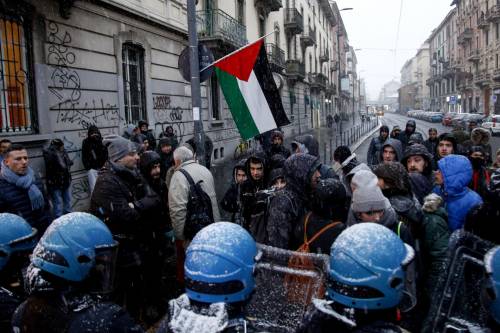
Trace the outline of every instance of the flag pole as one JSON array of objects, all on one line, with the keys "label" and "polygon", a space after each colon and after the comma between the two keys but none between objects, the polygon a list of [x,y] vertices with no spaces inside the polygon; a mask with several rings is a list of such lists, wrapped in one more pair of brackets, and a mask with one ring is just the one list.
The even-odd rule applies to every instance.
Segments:
[{"label": "flag pole", "polygon": [[278,31],[276,30],[274,30],[252,42],[253,43],[249,43],[230,53],[224,56],[210,64],[200,70],[200,73],[209,68],[213,66],[217,63],[229,57],[243,49],[250,45],[255,43],[267,37],[276,32]]}]

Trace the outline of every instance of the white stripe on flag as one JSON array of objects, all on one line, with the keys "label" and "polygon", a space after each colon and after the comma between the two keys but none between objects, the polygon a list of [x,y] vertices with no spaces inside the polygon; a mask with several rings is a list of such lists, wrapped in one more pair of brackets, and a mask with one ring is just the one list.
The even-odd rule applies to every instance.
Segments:
[{"label": "white stripe on flag", "polygon": [[252,71],[249,79],[247,82],[237,79],[239,88],[259,132],[262,133],[277,128],[277,125],[257,78],[253,70]]}]

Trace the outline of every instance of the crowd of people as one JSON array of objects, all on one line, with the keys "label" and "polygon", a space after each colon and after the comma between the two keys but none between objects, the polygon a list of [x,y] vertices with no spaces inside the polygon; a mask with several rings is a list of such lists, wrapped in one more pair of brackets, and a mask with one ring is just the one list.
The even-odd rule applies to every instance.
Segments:
[{"label": "crowd of people", "polygon": [[[500,168],[500,151],[493,157],[488,132],[478,128],[439,134],[432,128],[425,142],[411,119],[405,129],[380,127],[379,135],[371,141],[366,163],[361,163],[347,146],[336,147],[330,165],[319,162],[319,141],[311,134],[296,136],[288,149],[284,144],[284,135],[279,129],[268,134],[266,144],[251,149],[234,166],[231,183],[221,201],[217,199],[213,175],[210,171],[211,141],[205,137],[206,159],[199,161],[194,137],[181,144],[170,127],[157,140],[146,122],[127,126],[123,134],[102,137],[98,128],[92,125],[82,144],[82,161],[88,175],[91,198],[89,212],[71,212],[70,184],[72,163],[61,139],[53,139],[43,154],[47,173],[44,186],[30,167],[28,153],[22,145],[0,141],[0,309],[0,331],[29,332],[141,332],[146,329],[163,332],[433,332],[431,304],[439,298],[441,282],[449,268],[451,235],[466,234],[492,244],[484,258],[485,292],[477,292],[488,316],[483,328],[487,332],[500,330]],[[246,307],[254,295],[262,246],[280,249],[292,257],[294,253],[310,254],[329,261],[319,299],[312,299],[303,317],[291,327],[280,327],[247,315]],[[228,222],[222,222],[221,214],[226,214]]]}]

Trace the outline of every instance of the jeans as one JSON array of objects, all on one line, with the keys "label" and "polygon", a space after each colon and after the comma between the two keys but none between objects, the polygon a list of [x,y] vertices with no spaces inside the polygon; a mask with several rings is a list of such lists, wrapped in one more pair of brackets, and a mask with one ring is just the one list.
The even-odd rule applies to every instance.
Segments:
[{"label": "jeans", "polygon": [[71,201],[70,186],[66,187],[68,188],[62,189],[51,189],[50,194],[52,199],[53,209],[54,218],[57,218],[67,213],[71,213]]}]

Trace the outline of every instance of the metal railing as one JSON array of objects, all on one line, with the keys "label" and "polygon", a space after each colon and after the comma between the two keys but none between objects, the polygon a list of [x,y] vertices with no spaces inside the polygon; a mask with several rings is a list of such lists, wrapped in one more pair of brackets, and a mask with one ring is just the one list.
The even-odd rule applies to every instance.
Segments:
[{"label": "metal railing", "polygon": [[285,29],[288,29],[293,32],[298,33],[302,32],[304,29],[303,18],[302,16],[296,8],[285,8],[284,11],[284,23]]},{"label": "metal railing", "polygon": [[207,39],[222,39],[228,41],[236,47],[241,47],[247,43],[246,34],[246,27],[238,22],[238,21],[220,9],[214,9],[208,10],[197,11],[197,29],[200,40]]},{"label": "metal railing", "polygon": [[286,67],[285,58],[285,52],[275,44],[273,43],[267,43],[269,44],[265,44],[267,54],[270,64],[282,69]]}]

